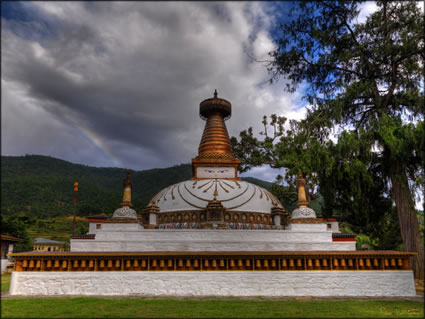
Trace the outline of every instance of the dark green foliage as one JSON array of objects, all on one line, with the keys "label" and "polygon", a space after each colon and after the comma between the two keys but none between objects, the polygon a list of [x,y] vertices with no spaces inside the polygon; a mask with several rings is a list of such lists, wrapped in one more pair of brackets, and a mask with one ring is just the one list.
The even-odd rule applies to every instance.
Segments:
[{"label": "dark green foliage", "polygon": [[1,235],[7,235],[23,239],[23,242],[19,242],[15,244],[14,250],[15,252],[32,251],[32,240],[29,235],[27,230],[30,225],[35,223],[34,217],[18,215],[10,216],[3,216],[3,213],[0,217]]},{"label": "dark green foliage", "polygon": [[[269,164],[273,167],[285,167],[289,186],[293,183],[295,175],[300,168],[324,198],[322,213],[324,217],[336,216],[345,221],[357,232],[365,232],[374,237],[379,248],[394,247],[399,241],[399,237],[390,235],[400,228],[405,249],[419,253],[413,263],[417,279],[424,277],[423,243],[414,206],[415,194],[423,192],[425,153],[422,148],[425,143],[424,120],[424,17],[415,1],[386,2],[377,1],[378,10],[361,23],[357,21],[359,1],[301,1],[296,3],[292,21],[283,25],[276,51],[270,53],[272,60],[268,67],[274,81],[283,74],[287,91],[293,92],[301,85],[307,84],[303,95],[309,106],[306,119],[298,122],[291,121],[289,129],[282,129],[286,119],[272,114],[270,121],[265,117],[263,121],[265,127],[264,140],[255,139],[251,128],[240,133],[240,142],[232,138],[236,155],[244,161],[243,170],[262,164]],[[274,131],[270,137],[267,133],[267,129]],[[400,221],[398,226],[395,222],[395,216]],[[397,208],[395,215],[392,204]]]},{"label": "dark green foliage", "polygon": [[[79,187],[77,205],[77,215],[86,216],[103,212],[110,214],[118,207],[122,199],[122,182],[126,175],[126,170],[118,168],[98,168],[75,164],[51,157],[35,155],[28,155],[21,157],[10,157],[2,156],[1,167],[2,178],[1,193],[1,203],[2,213],[7,215],[25,212],[32,216],[42,218],[69,215],[73,215],[74,209],[73,202],[74,198],[73,183],[77,180]],[[163,188],[170,185],[192,177],[191,167],[188,163],[165,169],[155,169],[132,172],[133,183],[132,198],[134,208],[138,211],[142,210],[152,197]]]}]

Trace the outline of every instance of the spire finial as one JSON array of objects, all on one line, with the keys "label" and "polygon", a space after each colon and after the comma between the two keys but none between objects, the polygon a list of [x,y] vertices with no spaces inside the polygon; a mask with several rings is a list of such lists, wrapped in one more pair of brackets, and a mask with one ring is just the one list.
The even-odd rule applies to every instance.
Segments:
[{"label": "spire finial", "polygon": [[306,192],[305,188],[306,182],[304,178],[302,177],[302,173],[300,169],[298,172],[297,184],[298,192],[298,201],[297,205],[300,206],[308,206],[309,202],[307,200],[306,196]]},{"label": "spire finial", "polygon": [[133,185],[133,183],[131,177],[131,171],[129,170],[127,170],[127,178],[123,180],[123,187],[126,188],[124,187],[128,186],[132,187]]},{"label": "spire finial", "polygon": [[218,94],[216,89],[215,88],[214,94],[214,98],[218,98],[217,97]]}]

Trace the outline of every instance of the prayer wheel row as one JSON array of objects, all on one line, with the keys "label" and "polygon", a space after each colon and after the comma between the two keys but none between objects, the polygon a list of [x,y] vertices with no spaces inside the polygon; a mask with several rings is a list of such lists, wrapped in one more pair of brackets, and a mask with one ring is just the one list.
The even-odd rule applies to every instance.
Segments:
[{"label": "prayer wheel row", "polygon": [[410,269],[408,255],[401,258],[379,258],[382,256],[373,256],[373,258],[355,258],[358,256],[352,256],[345,258],[335,258],[328,256],[312,256],[300,257],[288,256],[265,258],[261,256],[216,256],[201,256],[197,257],[179,256],[152,256],[139,258],[133,257],[112,256],[97,258],[93,255],[89,258],[77,258],[71,259],[64,256],[53,259],[29,258],[17,258],[15,265],[15,271],[164,271],[179,270],[183,271],[248,270],[252,271],[259,270],[373,270]]}]

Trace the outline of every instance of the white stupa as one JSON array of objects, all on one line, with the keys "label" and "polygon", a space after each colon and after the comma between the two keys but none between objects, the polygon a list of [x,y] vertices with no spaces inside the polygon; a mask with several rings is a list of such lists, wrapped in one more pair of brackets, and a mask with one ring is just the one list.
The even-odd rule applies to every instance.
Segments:
[{"label": "white stupa", "polygon": [[145,250],[166,251],[277,251],[355,250],[355,239],[348,241],[335,241],[333,234],[339,232],[337,222],[317,218],[315,213],[308,205],[305,194],[305,181],[300,174],[298,179],[299,199],[298,204],[299,208],[293,212],[290,221],[288,213],[278,199],[269,191],[254,184],[243,181],[238,177],[239,160],[234,157],[225,122],[231,116],[231,103],[218,97],[215,91],[213,97],[200,103],[200,115],[206,122],[196,157],[192,159],[193,177],[189,180],[168,186],[153,197],[138,219],[131,207],[131,192],[132,182],[129,174],[123,184],[124,189],[122,207],[115,211],[112,218],[103,220],[96,216],[89,218],[90,224],[89,234],[92,238],[73,239],[71,243],[71,251],[141,251]]},{"label": "white stupa", "polygon": [[123,202],[110,219],[105,215],[89,217],[89,233],[71,238],[71,252],[35,252],[11,254],[15,259],[15,270],[12,275],[10,294],[15,295],[56,295],[61,294],[86,295],[214,296],[415,296],[413,275],[409,262],[410,253],[402,252],[356,251],[355,235],[340,233],[336,219],[321,219],[309,206],[305,192],[305,180],[298,174],[298,208],[293,211],[291,217],[276,197],[264,188],[241,180],[237,174],[240,161],[233,156],[225,121],[231,114],[231,103],[217,96],[216,91],[213,97],[200,103],[200,116],[206,121],[197,156],[192,159],[193,178],[167,187],[153,197],[140,213],[131,208],[131,177],[129,173],[123,184]]}]

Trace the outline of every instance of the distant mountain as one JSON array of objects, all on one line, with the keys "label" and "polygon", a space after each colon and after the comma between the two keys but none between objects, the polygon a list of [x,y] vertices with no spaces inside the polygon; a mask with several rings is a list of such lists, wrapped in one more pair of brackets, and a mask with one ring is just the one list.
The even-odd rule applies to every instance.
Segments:
[{"label": "distant mountain", "polygon": [[[77,208],[77,215],[82,216],[104,212],[109,215],[118,207],[122,199],[122,182],[126,175],[126,170],[119,168],[98,168],[72,163],[52,157],[36,155],[28,155],[19,157],[1,156],[1,210],[3,214],[8,215],[18,213],[22,213],[41,218],[48,218],[73,214],[74,209],[73,202],[74,198],[73,183],[77,181],[79,185]],[[132,195],[132,202],[137,212],[141,211],[152,197],[162,189],[168,186],[192,178],[191,164],[181,164],[169,168],[138,171],[132,171],[133,186]],[[270,190],[272,184],[258,179],[248,177],[242,179]]]}]

